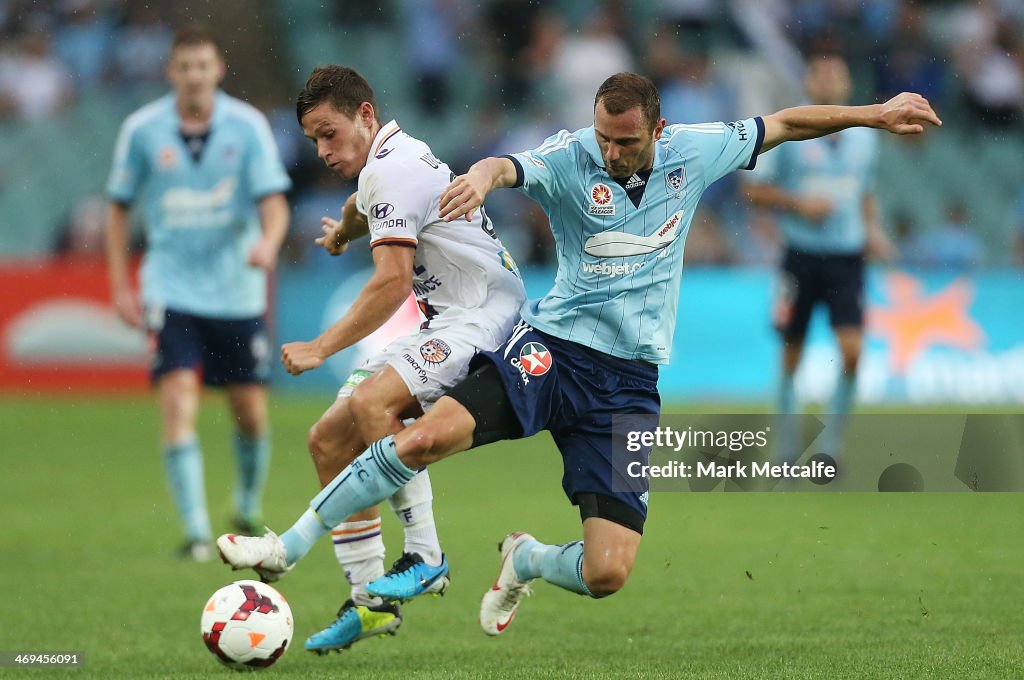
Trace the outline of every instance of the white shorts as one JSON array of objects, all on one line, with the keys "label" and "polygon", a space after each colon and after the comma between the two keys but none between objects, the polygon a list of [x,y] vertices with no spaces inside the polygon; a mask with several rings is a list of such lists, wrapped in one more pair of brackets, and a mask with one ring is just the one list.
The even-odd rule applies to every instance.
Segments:
[{"label": "white shorts", "polygon": [[[489,329],[470,324],[433,328],[398,338],[354,370],[337,393],[339,398],[348,397],[362,381],[387,366],[395,369],[421,407],[425,411],[449,389],[463,380],[468,373],[471,359],[480,350],[494,351],[498,346],[509,330],[504,327]],[[510,319],[509,328],[516,319]]]}]

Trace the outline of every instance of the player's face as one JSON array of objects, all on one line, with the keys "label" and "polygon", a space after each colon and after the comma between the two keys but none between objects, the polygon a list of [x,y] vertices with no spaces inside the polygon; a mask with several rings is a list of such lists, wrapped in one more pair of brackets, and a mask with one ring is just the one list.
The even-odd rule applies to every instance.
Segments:
[{"label": "player's face", "polygon": [[648,128],[640,105],[619,114],[610,114],[605,108],[603,102],[598,102],[595,108],[595,134],[608,174],[615,179],[627,179],[640,170],[647,170],[653,165],[654,143],[660,137],[666,121],[661,119],[653,131]]},{"label": "player's face", "polygon": [[824,105],[842,105],[847,103],[852,89],[852,84],[849,70],[845,62],[837,57],[819,57],[813,59],[808,65],[805,77],[805,87],[808,95],[813,103]]},{"label": "player's face", "polygon": [[328,101],[319,104],[304,115],[301,120],[303,132],[316,146],[317,154],[332,171],[347,179],[353,179],[358,176],[366,162],[374,136],[374,113],[371,105],[364,102],[351,118],[338,110]]},{"label": "player's face", "polygon": [[198,108],[206,106],[211,100],[225,73],[225,66],[214,45],[207,43],[192,45],[181,45],[173,50],[167,70],[167,74],[179,100],[188,108]]}]

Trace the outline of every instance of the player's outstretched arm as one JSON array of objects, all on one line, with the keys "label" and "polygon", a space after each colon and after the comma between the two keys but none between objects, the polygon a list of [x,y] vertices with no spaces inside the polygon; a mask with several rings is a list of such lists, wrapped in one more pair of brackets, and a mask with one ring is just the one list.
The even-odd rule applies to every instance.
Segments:
[{"label": "player's outstretched arm", "polygon": [[412,291],[412,273],[415,248],[397,245],[383,245],[373,249],[374,273],[359,294],[346,314],[313,341],[288,343],[282,346],[281,361],[288,372],[294,375],[317,368],[330,356],[354,344],[379,328],[395,313]]},{"label": "player's outstretched arm", "polygon": [[366,216],[359,213],[356,204],[357,195],[354,191],[346,201],[342,209],[342,220],[335,220],[329,217],[321,217],[323,236],[315,239],[315,243],[321,246],[332,256],[341,255],[346,251],[350,242],[369,233],[369,224]]},{"label": "player's outstretched arm", "polygon": [[817,138],[852,127],[870,127],[885,130],[895,134],[918,134],[923,132],[925,124],[941,126],[941,121],[925,98],[918,94],[904,92],[882,104],[862,106],[845,106],[817,105],[788,108],[764,117],[765,135],[761,149],[762,153],[784,142]]},{"label": "player's outstretched arm", "polygon": [[474,164],[466,174],[456,177],[441,195],[439,207],[440,217],[449,222],[463,216],[470,221],[476,209],[482,205],[487,194],[494,188],[505,188],[514,186],[516,181],[515,165],[507,158],[488,157]]}]

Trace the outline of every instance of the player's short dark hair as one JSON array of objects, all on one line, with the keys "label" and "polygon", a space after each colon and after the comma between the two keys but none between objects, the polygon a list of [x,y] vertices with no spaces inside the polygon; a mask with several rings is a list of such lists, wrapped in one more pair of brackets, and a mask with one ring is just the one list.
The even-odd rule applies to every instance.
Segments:
[{"label": "player's short dark hair", "polygon": [[595,108],[600,101],[609,114],[618,115],[639,106],[650,131],[654,130],[660,119],[660,96],[654,83],[645,76],[629,72],[622,72],[611,76],[604,81],[598,90],[595,99]]},{"label": "player's short dark hair", "polygon": [[212,45],[219,55],[221,52],[221,47],[214,33],[211,28],[203,24],[196,23],[192,23],[180,27],[176,32],[173,39],[171,47],[172,51],[179,47],[188,46],[195,46],[207,44]]},{"label": "player's short dark hair", "polygon": [[304,115],[323,102],[328,101],[333,107],[351,118],[364,101],[370,103],[374,110],[375,117],[379,120],[375,92],[366,79],[353,69],[338,65],[329,65],[313,69],[296,101],[296,113],[300,124]]},{"label": "player's short dark hair", "polygon": [[831,59],[846,60],[842,43],[835,35],[828,33],[824,33],[815,36],[808,41],[806,46],[803,51],[806,63],[810,64],[810,62]]}]

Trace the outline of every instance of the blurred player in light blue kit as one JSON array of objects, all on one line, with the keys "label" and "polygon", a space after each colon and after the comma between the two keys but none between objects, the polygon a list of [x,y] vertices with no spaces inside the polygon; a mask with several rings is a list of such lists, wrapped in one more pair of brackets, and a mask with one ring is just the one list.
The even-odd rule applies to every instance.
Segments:
[{"label": "blurred player in light blue kit", "polygon": [[[879,226],[877,205],[874,193],[877,157],[877,132],[856,127],[828,137],[786,146],[764,158],[745,184],[744,192],[753,205],[777,211],[786,248],[773,316],[784,343],[778,413],[789,415],[797,411],[794,377],[799,364],[812,311],[818,303],[827,306],[842,358],[842,366],[828,411],[833,414],[823,436],[822,451],[837,456],[843,423],[852,406],[863,339],[864,295],[864,265],[866,249],[888,259],[893,248]],[[852,88],[848,66],[836,51],[820,51],[809,56],[805,78],[806,93],[814,104],[839,105],[846,104]],[[777,457],[791,460],[800,454],[793,420],[779,433]]]},{"label": "blurred player in light blue kit", "polygon": [[[225,386],[236,427],[233,444],[238,475],[234,501],[236,526],[247,529],[260,526],[261,498],[270,457],[266,387],[273,355],[263,324],[267,301],[267,273],[273,270],[288,226],[288,207],[283,193],[291,187],[264,115],[251,106],[218,90],[226,70],[215,37],[201,26],[191,26],[178,32],[173,42],[167,72],[174,91],[129,115],[120,130],[107,189],[110,202],[107,231],[107,252],[113,300],[117,313],[127,324],[147,330],[156,337],[157,349],[152,368],[161,414],[163,451],[171,490],[185,529],[184,557],[202,561],[212,557],[212,535],[205,497],[202,455],[196,433],[200,369],[205,385]],[[147,248],[141,271],[141,301],[132,288],[128,263],[129,212],[134,204],[145,225]]]},{"label": "blurred player in light blue kit", "polygon": [[466,449],[549,430],[563,458],[562,486],[570,502],[579,508],[584,539],[545,545],[526,532],[514,532],[501,541],[501,571],[481,602],[479,620],[486,634],[499,635],[509,627],[531,580],[541,578],[564,589],[599,599],[624,587],[637,556],[649,501],[648,479],[630,477],[613,462],[613,416],[633,416],[654,425],[659,415],[658,365],[669,362],[683,260],[683,245],[696,205],[707,186],[731,171],[753,167],[759,154],[787,141],[813,138],[855,126],[872,126],[903,134],[920,133],[925,123],[940,123],[923,97],[904,93],[884,104],[864,107],[813,106],[787,109],[768,116],[727,123],[669,126],[661,116],[659,94],[649,79],[630,72],[609,77],[596,92],[593,127],[556,133],[532,151],[479,161],[447,187],[440,200],[440,213],[447,221],[473,217],[491,189],[518,187],[547,212],[557,248],[558,269],[552,289],[539,300],[527,300],[521,311],[524,320],[498,350],[479,352],[466,379],[448,391],[420,420],[398,433],[375,442],[312,500],[309,508],[285,534],[243,539],[225,556],[236,568],[254,566],[283,573],[339,520],[386,497],[415,477],[419,468]]}]

